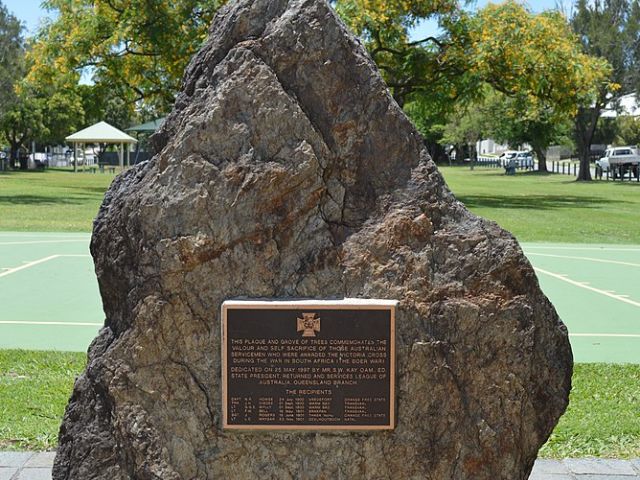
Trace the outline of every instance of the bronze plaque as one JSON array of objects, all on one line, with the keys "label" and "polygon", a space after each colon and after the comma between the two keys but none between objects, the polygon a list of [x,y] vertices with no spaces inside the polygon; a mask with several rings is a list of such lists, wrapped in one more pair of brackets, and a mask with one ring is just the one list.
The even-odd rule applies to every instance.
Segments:
[{"label": "bronze plaque", "polygon": [[370,430],[393,429],[395,424],[395,301],[347,299],[338,301],[226,301],[222,307],[222,379],[223,427],[227,429],[243,429]]}]

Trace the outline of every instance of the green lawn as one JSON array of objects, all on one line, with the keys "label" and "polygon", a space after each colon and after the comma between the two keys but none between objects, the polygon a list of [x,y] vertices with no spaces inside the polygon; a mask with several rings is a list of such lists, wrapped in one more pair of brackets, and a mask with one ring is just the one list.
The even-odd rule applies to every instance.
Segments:
[{"label": "green lawn", "polygon": [[[640,456],[640,390],[640,365],[577,364],[575,368],[570,406],[547,444],[540,452],[543,457],[573,457],[596,456],[615,458],[634,458]],[[70,353],[10,350],[0,350],[0,449],[22,450],[27,449],[43,450],[55,448],[59,426],[75,377],[84,369],[85,355],[80,353]]]},{"label": "green lawn", "polygon": [[115,175],[107,173],[76,173],[51,169],[44,172],[17,172],[0,173],[0,231],[52,231],[87,232],[91,231],[92,222],[97,213],[105,192]]},{"label": "green lawn", "polygon": [[571,176],[555,174],[519,173],[514,176],[503,176],[503,169],[477,168],[472,171],[467,167],[439,167],[445,179],[458,199],[476,214],[495,221],[516,236],[519,241],[536,242],[599,243],[640,244],[640,183],[632,182],[595,181],[590,183],[576,182]]},{"label": "green lawn", "polygon": [[[618,243],[640,244],[640,184],[613,182],[576,183],[570,176],[519,173],[514,176],[504,176],[501,169],[477,169],[443,167],[441,171],[457,197],[477,214],[496,221],[523,241]],[[594,456],[629,458],[640,455],[640,365],[577,364],[570,407],[541,453],[545,457]],[[76,375],[84,368],[84,354],[0,350],[0,449],[55,449],[58,427]],[[43,172],[22,172],[0,173],[0,231],[73,231],[88,232],[113,175],[51,171]]]},{"label": "green lawn", "polygon": [[640,458],[640,365],[576,364],[574,368],[573,383],[568,410],[561,419],[548,442],[540,451],[540,456],[556,458],[580,457],[627,458]]},{"label": "green lawn", "polygon": [[[577,183],[569,176],[553,174],[519,173],[514,176],[505,176],[502,169],[477,168],[473,171],[465,167],[440,167],[445,179],[457,197],[478,215],[494,220],[511,232],[521,241],[538,242],[603,243],[640,244],[640,183],[595,181],[591,183]],[[76,231],[89,232],[105,192],[113,178],[113,174],[97,174],[50,170],[45,172],[22,172],[0,173],[0,231]]]},{"label": "green lawn", "polygon": [[86,355],[81,353],[71,353],[13,350],[0,350],[0,450],[23,450],[28,449],[47,450],[56,448],[58,431],[64,410],[70,396],[75,378],[84,368]]}]

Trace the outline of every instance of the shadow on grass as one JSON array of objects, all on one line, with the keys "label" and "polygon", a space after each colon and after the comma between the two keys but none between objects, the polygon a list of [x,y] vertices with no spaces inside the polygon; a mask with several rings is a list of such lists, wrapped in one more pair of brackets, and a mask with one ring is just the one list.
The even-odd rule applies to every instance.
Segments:
[{"label": "shadow on grass", "polygon": [[37,195],[0,195],[0,206],[3,205],[80,205],[86,203],[86,198],[80,197],[57,197]]},{"label": "shadow on grass", "polygon": [[457,198],[468,207],[473,208],[482,208],[525,209],[548,210],[586,208],[598,208],[605,204],[610,204],[631,203],[626,201],[614,200],[598,197],[559,195],[535,195],[521,196],[499,195],[458,195]]},{"label": "shadow on grass", "polygon": [[96,194],[100,194],[101,196],[105,194],[109,186],[98,186],[94,187],[90,186],[83,186],[65,185],[64,188],[69,189],[78,190],[84,192],[93,196]]}]

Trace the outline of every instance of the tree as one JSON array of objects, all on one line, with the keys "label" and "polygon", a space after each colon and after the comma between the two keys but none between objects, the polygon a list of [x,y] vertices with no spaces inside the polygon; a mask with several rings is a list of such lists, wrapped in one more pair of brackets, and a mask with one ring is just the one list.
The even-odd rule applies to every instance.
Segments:
[{"label": "tree", "polygon": [[[554,114],[575,109],[576,102],[586,96],[598,69],[592,59],[580,53],[565,21],[558,15],[535,16],[513,0],[498,6],[490,6],[473,15],[461,9],[457,0],[334,0],[333,4],[340,15],[363,40],[380,69],[395,98],[427,132],[433,151],[444,120],[457,104],[478,100],[483,84],[487,84],[509,96],[524,95],[543,112]],[[172,104],[186,63],[204,39],[212,16],[225,0],[160,0],[151,6],[141,0],[47,0],[44,5],[58,13],[56,19],[42,29],[32,49],[33,64],[30,77],[51,78],[51,71],[70,79],[90,69],[96,88],[88,92],[118,93],[107,103],[91,100],[83,93],[83,106],[89,111],[118,104],[132,115],[134,110],[143,111],[143,117],[165,114]],[[423,19],[436,19],[443,33],[414,41],[409,40],[409,30]]]},{"label": "tree", "polygon": [[616,118],[617,132],[615,139],[615,143],[619,145],[636,145],[640,144],[640,118],[631,116],[620,116]]},{"label": "tree", "polygon": [[419,89],[413,92],[405,109],[425,134],[430,135],[449,131],[449,136],[463,127],[469,127],[471,109],[484,110],[484,124],[494,126],[492,135],[511,144],[530,143],[537,153],[540,169],[546,170],[545,152],[547,145],[566,134],[567,120],[574,116],[580,105],[592,103],[598,83],[602,81],[608,70],[606,62],[581,53],[581,45],[563,16],[556,12],[532,13],[519,3],[508,1],[498,5],[489,5],[475,14],[463,18],[464,28],[458,26],[458,31],[465,31],[456,38],[462,40],[450,44],[442,61],[453,59],[458,66],[463,66],[462,57],[466,58],[467,64],[461,75],[466,78],[463,84],[467,93],[462,96],[450,95],[454,103],[465,103],[465,109],[449,105],[444,111],[467,117],[458,119],[449,115],[447,128],[429,128],[425,125],[443,113],[433,106],[432,99],[421,94]]},{"label": "tree", "polygon": [[53,68],[60,74],[79,73],[91,74],[95,83],[117,91],[128,104],[141,103],[152,113],[167,113],[173,103],[186,65],[206,37],[210,22],[223,0],[164,0],[152,2],[141,0],[46,0],[44,6],[55,13],[56,18],[40,31],[33,49],[34,63],[32,73]]},{"label": "tree", "polygon": [[496,137],[516,144],[525,142],[530,144],[538,157],[540,170],[546,171],[546,149],[553,142],[567,133],[567,121],[575,115],[582,106],[591,104],[596,96],[598,86],[604,82],[610,69],[607,62],[582,53],[580,44],[567,21],[559,12],[548,11],[535,15],[516,2],[506,2],[499,5],[490,5],[480,11],[471,32],[472,54],[476,60],[475,67],[483,79],[502,95],[494,96],[495,109],[499,114],[493,116]]},{"label": "tree", "polygon": [[605,71],[606,76],[595,83],[597,90],[592,102],[583,105],[578,111],[575,117],[575,136],[580,162],[579,180],[591,180],[590,167],[590,150],[600,117],[608,103],[615,103],[619,97],[636,89],[639,84],[638,62],[640,58],[640,3],[636,0],[577,0],[571,25],[578,36],[586,53],[606,60],[611,67]]},{"label": "tree", "polygon": [[477,103],[472,105],[468,106],[460,104],[456,108],[450,115],[448,121],[442,130],[442,142],[453,145],[456,152],[456,159],[464,158],[465,146],[472,160],[477,158],[476,144],[484,138],[486,138],[489,131],[489,126],[486,121],[486,112],[483,103]]},{"label": "tree", "polygon": [[106,85],[100,82],[92,85],[80,85],[78,89],[82,102],[82,108],[84,112],[84,126],[92,125],[100,121],[104,121],[122,130],[128,128],[138,117],[135,108],[135,103],[127,100],[127,91],[121,86],[118,88],[110,88]]},{"label": "tree", "polygon": [[579,106],[593,97],[594,86],[603,76],[602,71],[607,69],[607,63],[582,53],[580,44],[566,20],[560,13],[552,11],[534,14],[515,1],[507,1],[500,4],[491,4],[479,11],[472,21],[469,31],[471,43],[468,53],[473,59],[473,69],[483,81],[489,84],[495,90],[509,97],[519,97],[521,102],[528,104],[529,109],[545,111],[545,115],[563,117],[567,114],[574,114]]},{"label": "tree", "polygon": [[[24,58],[25,54],[25,46],[20,22],[8,12],[4,5],[0,2],[0,126],[9,123],[9,111],[16,107],[19,101],[17,93],[14,86],[24,74],[25,70]],[[0,128],[0,137],[11,144],[11,138],[4,129]],[[10,161],[12,165],[17,158],[13,153],[15,148],[11,145]]]},{"label": "tree", "polygon": [[16,102],[16,95],[14,89],[14,85],[24,74],[24,63],[25,47],[21,24],[14,16],[10,14],[4,5],[0,1],[0,114]]},{"label": "tree", "polygon": [[[338,0],[336,4],[337,11],[353,31],[363,39],[372,57],[380,69],[398,104],[402,106],[417,92],[428,97],[427,103],[431,104],[432,108],[444,112],[457,99],[472,91],[468,86],[469,65],[466,56],[450,55],[450,51],[463,49],[467,42],[466,28],[467,16],[455,0]],[[409,40],[409,32],[421,19],[437,20],[442,33],[413,41]]]},{"label": "tree", "polygon": [[[36,98],[23,91],[19,91],[15,102],[0,118],[0,129],[3,133],[10,146],[10,163],[12,167],[15,167],[17,161],[20,160],[20,149],[27,145],[28,141],[35,138],[46,131],[43,122],[44,117],[41,99]],[[23,170],[27,168],[26,162],[21,161],[20,166]]]},{"label": "tree", "polygon": [[483,120],[490,125],[489,129],[491,138],[509,145],[516,145],[529,144],[535,153],[538,160],[538,171],[547,172],[546,151],[551,144],[566,143],[571,133],[571,119],[570,115],[560,116],[551,109],[532,108],[528,103],[528,97],[524,96],[509,97],[501,93],[497,92],[488,96],[485,106],[486,115]]}]

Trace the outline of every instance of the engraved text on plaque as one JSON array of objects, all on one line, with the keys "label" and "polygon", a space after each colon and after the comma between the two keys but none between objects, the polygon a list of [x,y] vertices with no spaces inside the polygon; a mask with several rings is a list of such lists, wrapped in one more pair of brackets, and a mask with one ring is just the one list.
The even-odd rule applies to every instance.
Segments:
[{"label": "engraved text on plaque", "polygon": [[222,347],[223,371],[223,428],[266,429],[392,429],[394,425],[394,383],[395,301],[377,300],[344,300],[340,301],[304,301],[280,302],[228,301],[223,304],[223,343]]}]

